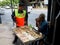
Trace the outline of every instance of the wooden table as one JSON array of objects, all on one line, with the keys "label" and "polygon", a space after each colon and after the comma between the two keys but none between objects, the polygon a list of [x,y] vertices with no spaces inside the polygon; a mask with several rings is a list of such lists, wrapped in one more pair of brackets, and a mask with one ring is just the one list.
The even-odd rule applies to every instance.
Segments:
[{"label": "wooden table", "polygon": [[27,45],[28,43],[28,45],[32,42],[36,42],[34,41],[39,40],[43,38],[42,33],[38,34],[34,32],[34,30],[29,28],[28,26],[24,26],[24,27],[15,28],[14,31],[15,34],[20,40],[23,44],[23,45]]}]

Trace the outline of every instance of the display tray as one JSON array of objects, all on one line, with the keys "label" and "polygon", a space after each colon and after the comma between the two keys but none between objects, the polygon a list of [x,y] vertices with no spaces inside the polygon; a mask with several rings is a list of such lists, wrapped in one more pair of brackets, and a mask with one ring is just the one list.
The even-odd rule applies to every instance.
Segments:
[{"label": "display tray", "polygon": [[14,32],[20,40],[24,43],[37,40],[37,39],[41,39],[42,37],[42,33],[39,34],[35,33],[33,29],[29,29],[31,28],[27,26],[23,26],[23,27],[16,28],[15,27]]}]

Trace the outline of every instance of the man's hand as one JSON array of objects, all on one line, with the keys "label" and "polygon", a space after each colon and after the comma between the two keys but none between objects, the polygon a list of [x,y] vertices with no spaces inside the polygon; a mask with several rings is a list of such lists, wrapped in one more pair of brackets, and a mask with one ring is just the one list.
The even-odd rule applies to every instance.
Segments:
[{"label": "man's hand", "polygon": [[27,21],[25,21],[24,24],[27,25]]},{"label": "man's hand", "polygon": [[39,24],[39,18],[34,19],[36,20],[36,25],[38,28]]}]

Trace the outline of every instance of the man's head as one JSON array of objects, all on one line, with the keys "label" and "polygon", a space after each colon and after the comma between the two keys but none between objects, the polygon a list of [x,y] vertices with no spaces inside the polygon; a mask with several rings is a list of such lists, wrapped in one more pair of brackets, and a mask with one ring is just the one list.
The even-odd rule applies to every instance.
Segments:
[{"label": "man's head", "polygon": [[22,10],[24,9],[24,5],[25,4],[21,3],[19,4],[19,8],[17,9]]},{"label": "man's head", "polygon": [[43,14],[40,14],[39,19],[41,21],[45,20],[45,14],[41,13]]}]

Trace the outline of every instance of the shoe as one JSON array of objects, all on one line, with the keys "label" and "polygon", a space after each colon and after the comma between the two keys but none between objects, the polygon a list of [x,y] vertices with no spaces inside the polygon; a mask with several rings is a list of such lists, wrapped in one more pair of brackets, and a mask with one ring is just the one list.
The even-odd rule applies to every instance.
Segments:
[{"label": "shoe", "polygon": [[14,44],[17,42],[13,41],[13,45]]}]

